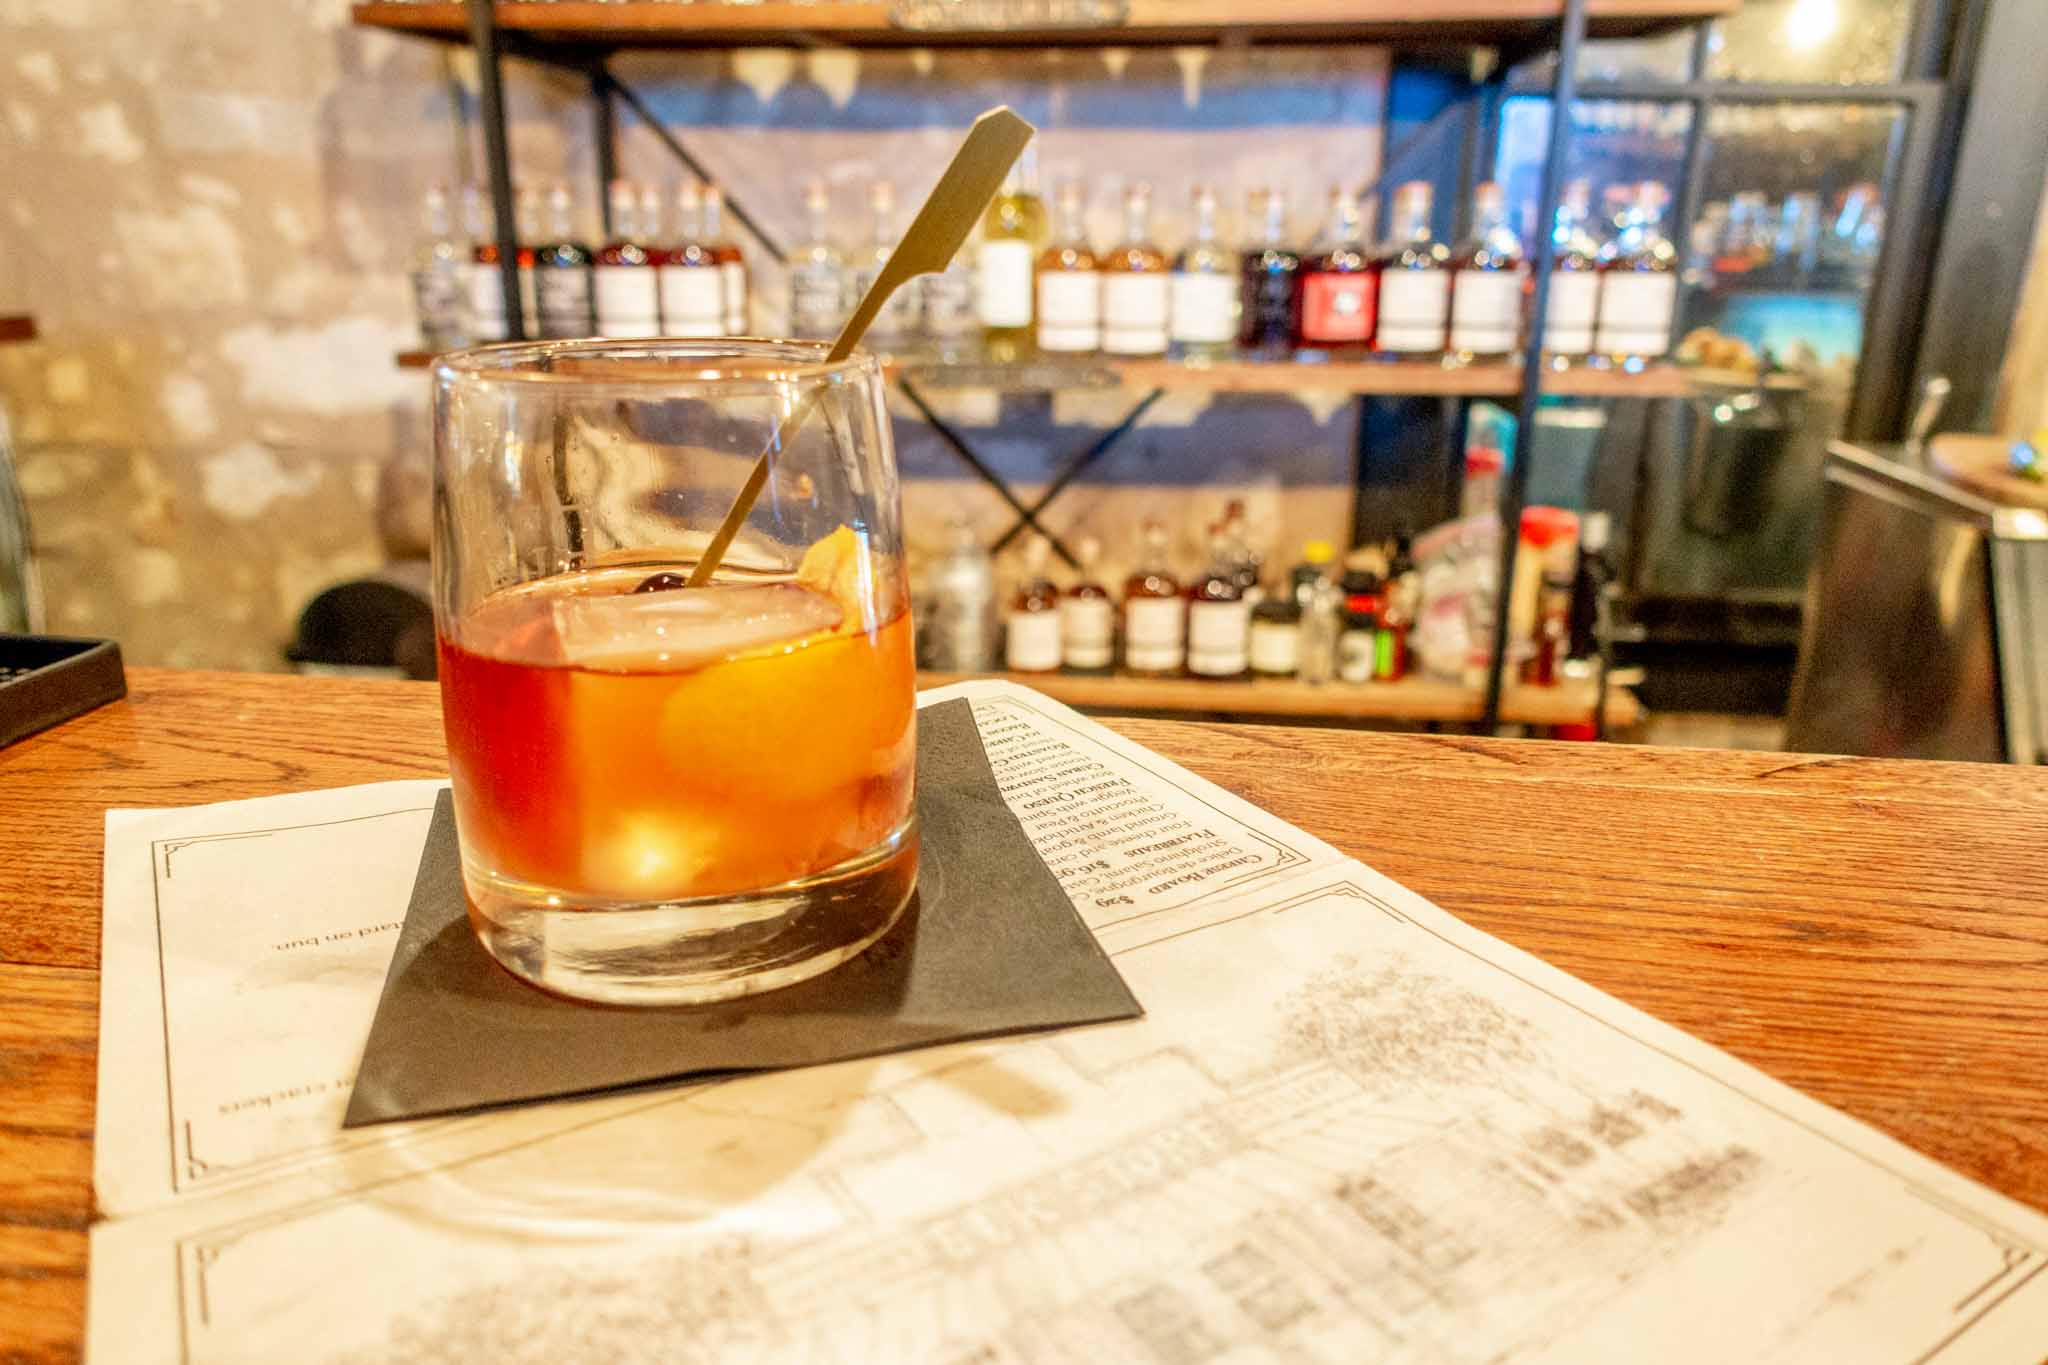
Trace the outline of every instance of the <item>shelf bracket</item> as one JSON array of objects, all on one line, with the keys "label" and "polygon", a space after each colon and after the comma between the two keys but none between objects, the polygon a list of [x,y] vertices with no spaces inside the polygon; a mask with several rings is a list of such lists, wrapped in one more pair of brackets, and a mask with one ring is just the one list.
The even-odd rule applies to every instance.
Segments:
[{"label": "shelf bracket", "polygon": [[1016,521],[993,544],[992,553],[1001,553],[1028,525],[1037,526],[1036,517],[1045,511],[1070,483],[1105,456],[1135,428],[1144,414],[1166,391],[1162,388],[1154,388],[1141,399],[1115,427],[1105,433],[1089,447],[1074,456],[1043,491],[1023,518]]},{"label": "shelf bracket", "polygon": [[906,377],[898,377],[897,387],[935,432],[959,457],[965,464],[995,491],[1018,516],[1021,524],[1028,525],[1045,539],[1053,551],[1070,567],[1079,569],[1079,562],[1060,538],[1053,534],[1038,520],[1036,510],[1026,506],[1002,477],[975,453],[962,435],[940,417]]},{"label": "shelf bracket", "polygon": [[[610,91],[615,93],[680,163],[701,180],[709,182],[715,179],[704,166],[672,133],[638,93],[601,66],[593,74],[593,80],[601,80]],[[763,250],[779,264],[787,263],[787,254],[777,240],[754,218],[747,212],[735,196],[728,194],[725,200],[725,209],[759,244]]]}]

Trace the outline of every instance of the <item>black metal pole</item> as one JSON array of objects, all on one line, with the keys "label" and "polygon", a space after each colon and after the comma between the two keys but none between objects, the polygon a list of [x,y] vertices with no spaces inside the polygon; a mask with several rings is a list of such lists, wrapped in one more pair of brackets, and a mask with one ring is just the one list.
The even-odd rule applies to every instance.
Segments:
[{"label": "black metal pole", "polygon": [[480,109],[486,164],[494,212],[494,231],[508,339],[523,340],[528,335],[519,276],[517,230],[502,90],[502,71],[493,0],[466,0],[468,24],[477,61]]},{"label": "black metal pole", "polygon": [[1586,0],[1566,0],[1561,25],[1549,133],[1538,197],[1535,249],[1531,254],[1533,286],[1524,349],[1514,454],[1501,509],[1502,539],[1491,657],[1482,723],[1489,732],[1497,728],[1506,666],[1509,612],[1517,555],[1519,524],[1526,497],[1544,369],[1543,342],[1555,254],[1554,227],[1569,138],[1579,54],[1586,29]]},{"label": "black metal pole", "polygon": [[[607,85],[657,137],[671,153],[701,180],[710,181],[715,179],[666,127],[632,88],[606,73],[600,73]],[[725,210],[757,240],[764,250],[778,263],[785,263],[788,257],[781,245],[750,215],[734,197],[728,195],[725,200]]]},{"label": "black metal pole", "polygon": [[[616,226],[613,222],[609,190],[618,175],[615,109],[611,98],[611,82],[601,61],[590,73],[590,88],[594,117],[594,137],[598,177],[597,196],[604,233],[608,241],[616,237]],[[652,225],[643,225],[642,232],[651,230]]]},{"label": "black metal pole", "polygon": [[1042,525],[1034,512],[1023,503],[999,474],[985,463],[955,429],[939,417],[908,379],[899,377],[897,387],[932,428],[978,476],[992,488],[1020,518],[1045,539],[1055,554],[1070,567],[1079,568],[1078,560],[1061,539]]}]

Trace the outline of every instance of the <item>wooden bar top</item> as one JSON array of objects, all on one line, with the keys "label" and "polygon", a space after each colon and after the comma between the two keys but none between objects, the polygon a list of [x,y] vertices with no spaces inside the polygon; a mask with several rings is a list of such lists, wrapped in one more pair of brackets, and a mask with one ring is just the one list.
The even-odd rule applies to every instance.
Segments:
[{"label": "wooden bar top", "polygon": [[[1466,919],[2038,1209],[2048,1202],[2048,775],[2036,769],[1115,719],[1111,727],[1321,837]],[[103,811],[109,806],[184,805],[446,772],[437,692],[431,685],[132,670],[130,698],[0,751],[0,1361],[75,1359],[80,1348],[91,1188]]]}]

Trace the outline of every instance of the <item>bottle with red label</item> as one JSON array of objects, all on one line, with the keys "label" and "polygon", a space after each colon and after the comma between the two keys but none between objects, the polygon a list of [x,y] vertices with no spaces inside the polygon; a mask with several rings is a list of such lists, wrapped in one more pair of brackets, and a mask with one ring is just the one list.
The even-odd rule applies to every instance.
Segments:
[{"label": "bottle with red label", "polygon": [[1374,340],[1377,269],[1365,244],[1362,213],[1357,198],[1339,186],[1331,190],[1328,222],[1321,241],[1301,267],[1300,308],[1296,341],[1301,348],[1337,358],[1363,358]]},{"label": "bottle with red label", "polygon": [[1379,268],[1378,324],[1374,345],[1380,357],[1395,359],[1438,359],[1447,348],[1452,279],[1448,249],[1434,238],[1431,225],[1434,192],[1429,182],[1417,181],[1401,184],[1393,194],[1392,232]]}]

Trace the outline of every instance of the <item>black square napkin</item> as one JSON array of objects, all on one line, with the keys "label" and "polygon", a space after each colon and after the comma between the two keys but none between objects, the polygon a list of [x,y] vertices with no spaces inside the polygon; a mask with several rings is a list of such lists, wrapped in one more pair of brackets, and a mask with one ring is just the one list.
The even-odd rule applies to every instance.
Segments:
[{"label": "black square napkin", "polygon": [[967,702],[959,699],[919,711],[917,803],[923,837],[917,897],[891,932],[854,960],[805,983],[739,1000],[686,1008],[620,1008],[575,1004],[527,986],[498,966],[477,942],[467,920],[450,799],[442,793],[427,835],[416,885],[356,1079],[344,1126],[451,1113],[682,1078],[821,1063],[967,1039],[1135,1017],[1143,1011],[1045,866],[999,794]]}]

